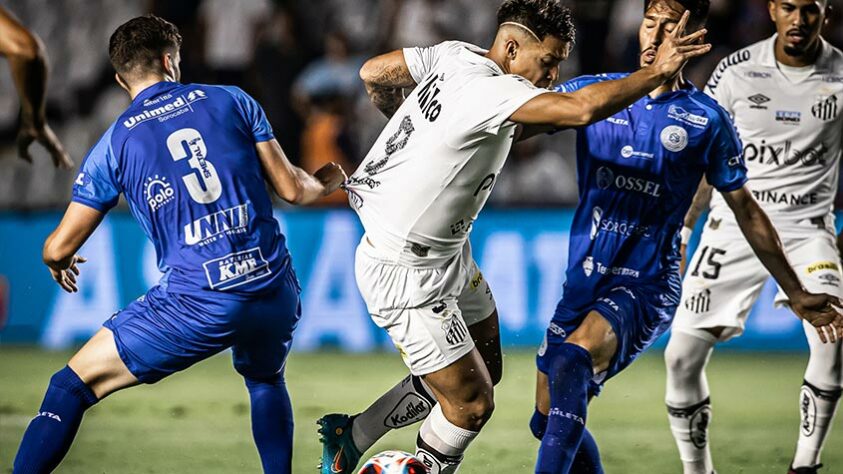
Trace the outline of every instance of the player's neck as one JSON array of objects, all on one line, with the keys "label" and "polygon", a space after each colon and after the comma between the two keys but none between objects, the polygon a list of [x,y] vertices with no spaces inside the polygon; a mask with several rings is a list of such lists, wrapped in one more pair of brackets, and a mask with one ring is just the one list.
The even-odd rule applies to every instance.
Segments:
[{"label": "player's neck", "polygon": [[663,94],[680,90],[683,84],[684,84],[684,80],[681,73],[670,81],[663,84],[654,90],[649,94],[650,98],[655,99]]},{"label": "player's neck", "polygon": [[136,82],[132,83],[128,90],[131,100],[134,100],[138,94],[151,86],[169,79],[162,76],[152,75],[147,77]]},{"label": "player's neck", "polygon": [[777,40],[775,46],[775,55],[777,62],[790,67],[804,67],[812,65],[817,61],[822,49],[822,43],[818,37],[815,44],[801,55],[796,56],[788,55],[784,49],[784,42],[780,40]]}]

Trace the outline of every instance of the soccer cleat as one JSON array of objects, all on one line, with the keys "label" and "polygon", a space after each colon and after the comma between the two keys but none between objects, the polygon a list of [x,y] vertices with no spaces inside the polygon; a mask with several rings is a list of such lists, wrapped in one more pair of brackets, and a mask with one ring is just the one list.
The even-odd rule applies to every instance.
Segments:
[{"label": "soccer cleat", "polygon": [[355,445],[352,438],[352,428],[353,417],[343,414],[328,414],[319,419],[316,423],[321,426],[318,430],[323,447],[320,468],[321,474],[353,474],[362,454]]},{"label": "soccer cleat", "polygon": [[818,474],[820,468],[824,465],[819,464],[812,467],[805,467],[793,468],[792,465],[789,469],[788,474]]}]

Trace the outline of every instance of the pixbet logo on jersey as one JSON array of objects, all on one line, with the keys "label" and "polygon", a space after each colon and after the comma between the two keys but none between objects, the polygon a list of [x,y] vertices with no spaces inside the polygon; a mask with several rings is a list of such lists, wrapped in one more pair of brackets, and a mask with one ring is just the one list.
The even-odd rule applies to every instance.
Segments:
[{"label": "pixbet logo on jersey", "polygon": [[637,192],[655,197],[660,197],[662,189],[661,184],[641,178],[635,177],[630,177],[618,174],[616,175],[612,169],[606,166],[601,166],[596,173],[596,181],[599,188],[605,190],[613,187],[617,189]]},{"label": "pixbet logo on jersey", "polygon": [[153,177],[148,177],[145,185],[144,196],[152,212],[154,212],[173,200],[175,192],[173,188],[168,182],[166,177],[156,175]]},{"label": "pixbet logo on jersey", "polygon": [[251,249],[234,253],[203,263],[210,288],[214,290],[224,291],[257,279],[265,277],[271,274],[268,263],[263,257],[260,248],[256,247]]}]

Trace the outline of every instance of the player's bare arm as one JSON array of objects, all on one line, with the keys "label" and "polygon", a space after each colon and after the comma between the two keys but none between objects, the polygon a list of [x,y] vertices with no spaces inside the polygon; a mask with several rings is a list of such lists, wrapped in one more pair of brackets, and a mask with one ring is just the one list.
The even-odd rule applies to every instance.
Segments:
[{"label": "player's bare arm", "polygon": [[840,307],[841,303],[837,297],[825,294],[813,294],[806,291],[795,272],[788,261],[778,234],[768,216],[761,208],[749,190],[744,186],[737,190],[723,194],[725,200],[735,215],[742,232],[762,263],[779,284],[789,299],[789,304],[797,316],[815,326],[823,342],[835,342],[838,337],[843,337],[843,316],[836,307]]},{"label": "player's bare arm", "polygon": [[680,273],[684,274],[686,259],[687,245],[693,230],[697,222],[704,211],[708,209],[711,200],[713,188],[703,176],[700,182],[692,202],[691,206],[685,216],[683,225],[680,251],[682,259],[680,265]]},{"label": "player's bare arm", "polygon": [[68,169],[73,166],[73,161],[64,149],[61,143],[47,123],[45,110],[48,69],[45,50],[43,44],[39,38],[20,24],[8,11],[0,6],[0,52],[9,62],[15,86],[21,101],[21,124],[17,139],[18,155],[23,159],[31,163],[32,157],[28,149],[33,141],[38,141],[48,150],[56,167]]},{"label": "player's bare arm", "polygon": [[67,292],[77,292],[78,288],[76,278],[80,273],[78,265],[87,261],[84,257],[78,256],[77,252],[98,226],[104,217],[103,213],[85,205],[71,202],[57,228],[49,235],[44,244],[42,257],[44,262],[48,267],[54,280]]},{"label": "player's bare arm", "polygon": [[529,101],[511,116],[510,120],[523,125],[549,125],[557,129],[584,126],[604,119],[623,109],[667,81],[675,77],[689,59],[706,54],[711,48],[710,44],[699,44],[706,32],[704,28],[684,36],[684,32],[689,16],[686,12],[675,29],[660,46],[653,64],[642,68],[625,78],[614,81],[606,81],[588,86],[572,93],[553,93],[543,94]]},{"label": "player's bare arm", "polygon": [[290,203],[302,205],[308,204],[337,190],[347,177],[341,167],[335,163],[329,163],[318,170],[312,175],[290,163],[283,150],[275,139],[258,143],[256,147],[267,180],[279,197]]},{"label": "player's bare arm", "polygon": [[359,73],[371,101],[386,117],[391,118],[403,102],[403,88],[411,87],[415,84],[401,50],[397,50],[369,59],[361,68]]}]

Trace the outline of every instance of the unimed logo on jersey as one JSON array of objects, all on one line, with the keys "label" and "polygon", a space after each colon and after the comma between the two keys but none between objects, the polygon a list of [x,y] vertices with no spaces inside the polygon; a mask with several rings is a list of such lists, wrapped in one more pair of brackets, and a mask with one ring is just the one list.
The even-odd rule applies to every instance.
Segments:
[{"label": "unimed logo on jersey", "polygon": [[224,291],[272,274],[268,263],[263,257],[260,248],[256,247],[248,250],[232,253],[222,257],[208,261],[203,264],[210,288],[214,290]]},{"label": "unimed logo on jersey", "polygon": [[835,94],[828,97],[821,97],[817,103],[811,109],[814,117],[824,121],[829,121],[835,119],[838,113],[838,100]]},{"label": "unimed logo on jersey", "polygon": [[237,234],[246,232],[250,221],[248,209],[248,203],[218,211],[203,217],[199,218],[184,226],[185,236],[185,242],[188,245],[205,244],[215,241],[219,236]]},{"label": "unimed logo on jersey", "polygon": [[[198,90],[193,90],[188,93],[187,97],[179,96],[172,100],[158,107],[145,109],[140,113],[129,117],[122,123],[126,128],[131,129],[137,125],[148,120],[169,118],[174,115],[183,113],[190,110],[190,104],[199,100],[207,98],[205,92]],[[157,100],[144,102],[146,104],[156,104]]]}]

